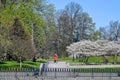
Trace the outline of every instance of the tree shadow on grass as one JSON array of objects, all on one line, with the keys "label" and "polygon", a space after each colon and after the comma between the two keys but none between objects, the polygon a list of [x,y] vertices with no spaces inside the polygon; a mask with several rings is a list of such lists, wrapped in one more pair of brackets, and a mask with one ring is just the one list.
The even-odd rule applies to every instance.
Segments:
[{"label": "tree shadow on grass", "polygon": [[7,64],[4,62],[0,62],[0,64]]}]

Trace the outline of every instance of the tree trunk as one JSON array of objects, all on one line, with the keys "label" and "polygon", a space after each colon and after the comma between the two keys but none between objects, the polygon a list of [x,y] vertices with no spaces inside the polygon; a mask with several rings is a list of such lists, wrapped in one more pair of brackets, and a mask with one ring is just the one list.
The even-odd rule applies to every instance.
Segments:
[{"label": "tree trunk", "polygon": [[113,64],[116,64],[117,62],[117,55],[113,55]]},{"label": "tree trunk", "polygon": [[88,61],[89,57],[85,57],[85,64],[88,64]]},{"label": "tree trunk", "polygon": [[22,61],[20,56],[20,71],[22,67]]},{"label": "tree trunk", "polygon": [[117,65],[117,56],[119,55],[115,55],[115,62]]},{"label": "tree trunk", "polygon": [[104,63],[107,64],[108,64],[108,56],[104,56],[106,55],[102,56],[104,57]]}]

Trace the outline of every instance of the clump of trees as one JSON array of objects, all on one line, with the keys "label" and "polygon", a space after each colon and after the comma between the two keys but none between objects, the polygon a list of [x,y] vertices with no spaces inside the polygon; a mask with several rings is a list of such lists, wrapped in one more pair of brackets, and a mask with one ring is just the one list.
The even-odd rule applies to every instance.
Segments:
[{"label": "clump of trees", "polygon": [[[81,5],[73,2],[72,2],[68,4],[68,6],[67,4],[63,10],[59,10],[57,13],[57,22],[56,27],[58,32],[57,35],[58,35],[56,41],[57,39],[58,44],[57,42],[57,46],[56,49],[58,49],[58,53],[66,53],[66,54],[62,54],[65,56],[69,56],[67,55],[66,51],[66,46],[67,46],[73,43],[73,33],[76,28],[78,31],[78,38],[79,42],[81,40],[90,40],[94,41],[100,38],[100,33],[98,30],[97,32],[95,28],[95,24],[94,22],[87,12],[84,12],[82,7],[80,6]],[[59,52],[60,51],[62,52]]]},{"label": "clump of trees", "polygon": [[110,21],[109,25],[107,26],[100,27],[99,32],[100,30],[101,35],[101,39],[112,41],[118,41],[120,38],[120,22],[118,21]]},{"label": "clump of trees", "polygon": [[18,18],[15,18],[14,21],[13,25],[10,30],[9,35],[10,40],[12,44],[10,48],[13,52],[12,53],[16,55],[17,55],[17,61],[20,62],[18,61],[23,61],[23,59],[27,59],[25,58],[30,59],[35,55],[35,48],[32,43],[31,37],[25,30]]},{"label": "clump of trees", "polygon": [[105,64],[109,63],[108,62],[108,60],[107,56],[113,56],[113,62],[116,63],[117,57],[120,53],[120,47],[119,49],[120,46],[119,41],[113,42],[115,41],[102,40],[98,40],[94,42],[85,40],[86,41],[82,41],[75,43],[74,43],[69,46],[67,46],[67,51],[68,53],[73,55],[74,54],[81,56],[86,58],[86,64],[88,59],[88,58],[92,56],[103,56],[105,60]]},{"label": "clump of trees", "polygon": [[[8,59],[9,60],[17,60],[18,62],[21,60],[29,60],[33,58],[39,53],[40,55],[44,55],[42,54],[45,50],[43,49],[46,48],[47,40],[49,41],[50,37],[49,35],[48,35],[50,31],[51,33],[54,32],[54,30],[52,23],[51,26],[47,27],[48,23],[50,24],[50,20],[51,22],[53,20],[50,15],[47,14],[51,13],[51,15],[54,13],[54,9],[52,5],[48,4],[47,4],[45,0],[21,0],[23,1],[19,0],[1,0],[0,3],[0,51],[0,57],[6,56]],[[53,30],[53,31],[52,32],[50,30]],[[0,59],[4,60],[1,58],[0,58]],[[48,20],[49,22],[47,22]],[[48,16],[50,17],[47,17]]]}]

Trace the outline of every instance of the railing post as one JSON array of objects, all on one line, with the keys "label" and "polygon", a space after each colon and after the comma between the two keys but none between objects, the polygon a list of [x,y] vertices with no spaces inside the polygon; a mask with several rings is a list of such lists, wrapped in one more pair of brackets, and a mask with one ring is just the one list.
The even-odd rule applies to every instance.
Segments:
[{"label": "railing post", "polygon": [[118,77],[120,77],[120,71],[118,71]]},{"label": "railing post", "polygon": [[110,68],[110,77],[109,75],[110,80],[111,80],[111,72],[112,72]]},{"label": "railing post", "polygon": [[75,67],[74,69],[73,73],[74,71],[73,77],[74,75],[74,79],[76,77],[75,74]]},{"label": "railing post", "polygon": [[92,79],[94,79],[94,72],[92,67]]},{"label": "railing post", "polygon": [[57,78],[57,71],[55,67],[55,78]]}]

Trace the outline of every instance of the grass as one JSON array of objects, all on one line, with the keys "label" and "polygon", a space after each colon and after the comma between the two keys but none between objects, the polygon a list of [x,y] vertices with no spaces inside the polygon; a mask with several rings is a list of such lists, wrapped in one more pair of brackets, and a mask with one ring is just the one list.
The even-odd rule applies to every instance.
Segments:
[{"label": "grass", "polygon": [[28,70],[31,71],[35,68],[39,69],[39,67],[41,63],[45,63],[47,61],[43,60],[37,60],[36,62],[28,61],[24,61],[22,64],[22,69],[20,69],[20,63],[19,63],[15,61],[10,61],[0,62],[0,71],[4,71],[2,72],[7,71],[26,71],[26,69],[30,69]]},{"label": "grass", "polygon": [[[73,60],[73,58],[65,57],[61,58],[58,58],[58,61],[66,62],[70,64],[72,66],[85,65],[84,61],[83,63],[84,58],[82,58],[74,59],[74,63]],[[90,57],[88,60],[87,65],[93,65],[93,64],[97,65],[104,64],[104,58],[100,56],[96,57]],[[113,62],[113,57],[112,56],[108,56],[108,64],[112,64]],[[120,64],[120,56],[118,56],[117,59],[117,64]],[[53,59],[50,59],[50,61],[53,61]]]},{"label": "grass", "polygon": [[[88,63],[104,63],[104,58],[100,56],[96,57],[91,57],[88,59]],[[73,62],[73,59],[71,58],[66,57],[64,58],[59,58],[58,61],[63,61],[71,63]],[[85,58],[81,58],[77,59],[74,59],[74,63],[83,63],[83,59]],[[112,63],[113,61],[113,60],[112,56],[109,56],[108,59],[109,63]],[[120,56],[118,56],[117,61],[117,63],[120,63]],[[51,59],[52,61],[54,60],[52,59]]]},{"label": "grass", "polygon": [[[25,67],[30,68],[39,68],[39,67],[41,63],[45,63],[47,61],[43,60],[37,60],[36,62],[28,61],[24,61],[22,64],[22,68],[27,68]],[[8,68],[6,67],[11,68],[19,68],[20,67],[20,63],[19,63],[15,61],[5,61],[0,63],[0,67],[1,67]]]}]

